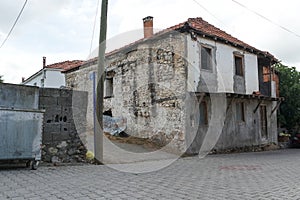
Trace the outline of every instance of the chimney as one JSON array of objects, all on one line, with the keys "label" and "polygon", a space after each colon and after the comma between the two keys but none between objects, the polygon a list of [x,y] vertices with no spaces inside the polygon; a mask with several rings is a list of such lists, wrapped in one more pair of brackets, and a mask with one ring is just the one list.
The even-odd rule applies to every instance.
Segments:
[{"label": "chimney", "polygon": [[46,57],[43,57],[43,68],[47,67],[46,66]]},{"label": "chimney", "polygon": [[148,38],[152,36],[153,36],[153,17],[149,16],[144,18],[143,17],[144,29],[144,38]]},{"label": "chimney", "polygon": [[25,77],[22,77],[22,83],[25,82]]}]

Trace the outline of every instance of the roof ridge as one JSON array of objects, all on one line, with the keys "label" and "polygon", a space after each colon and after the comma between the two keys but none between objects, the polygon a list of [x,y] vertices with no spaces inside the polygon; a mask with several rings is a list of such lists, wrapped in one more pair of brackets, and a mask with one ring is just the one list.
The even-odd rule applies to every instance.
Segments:
[{"label": "roof ridge", "polygon": [[54,69],[60,69],[65,70],[76,67],[83,64],[86,61],[82,60],[68,60],[60,62],[59,62],[48,65],[47,65],[43,68]]},{"label": "roof ridge", "polygon": [[[197,17],[193,18],[189,18],[185,21],[164,29],[155,33],[151,37],[147,38],[142,38],[121,47],[113,50],[104,55],[109,56],[117,52],[130,47],[144,41],[150,40],[163,34],[182,29],[184,29],[184,31],[188,31],[188,29],[192,30],[197,31],[201,34],[208,37],[212,37],[213,39],[222,41],[228,43],[233,46],[240,48],[247,49],[252,52],[256,52],[256,54],[262,54],[269,57],[272,59],[276,60],[276,59],[271,53],[264,51],[258,49],[246,43],[235,37],[223,30],[217,27],[206,21],[201,17]],[[87,63],[95,61],[98,58],[96,57],[85,61],[81,64],[83,65]],[[70,68],[65,71],[67,71],[72,69],[76,67],[70,67]],[[187,30],[185,26],[188,26]]]},{"label": "roof ridge", "polygon": [[[189,22],[190,21],[193,23],[191,27],[202,32],[207,34],[218,38],[223,39],[232,43],[238,45],[258,51],[262,52],[264,51],[259,50],[252,46],[235,37],[223,30],[219,28],[204,20],[200,17],[196,17],[198,18],[189,18]],[[198,25],[200,26],[197,26]],[[214,29],[216,30],[213,30]]]},{"label": "roof ridge", "polygon": [[64,61],[58,62],[47,65],[46,64],[46,68],[48,66],[54,65],[61,64],[69,62],[81,62],[84,60],[66,60]]}]

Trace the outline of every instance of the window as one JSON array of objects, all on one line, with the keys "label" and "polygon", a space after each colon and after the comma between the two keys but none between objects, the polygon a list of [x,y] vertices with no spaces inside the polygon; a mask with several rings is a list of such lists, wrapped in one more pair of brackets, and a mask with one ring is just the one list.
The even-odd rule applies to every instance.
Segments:
[{"label": "window", "polygon": [[235,66],[235,74],[239,76],[244,76],[243,69],[243,56],[236,55],[234,56]]},{"label": "window", "polygon": [[109,78],[105,80],[105,97],[108,98],[113,96],[113,78]]},{"label": "window", "polygon": [[236,117],[238,122],[244,122],[245,120],[244,104],[243,102],[238,102],[236,105]]},{"label": "window", "polygon": [[207,125],[208,123],[208,118],[207,105],[206,101],[202,101],[199,106],[199,125]]},{"label": "window", "polygon": [[204,69],[208,70],[212,70],[212,49],[207,47],[201,46],[201,68]]}]

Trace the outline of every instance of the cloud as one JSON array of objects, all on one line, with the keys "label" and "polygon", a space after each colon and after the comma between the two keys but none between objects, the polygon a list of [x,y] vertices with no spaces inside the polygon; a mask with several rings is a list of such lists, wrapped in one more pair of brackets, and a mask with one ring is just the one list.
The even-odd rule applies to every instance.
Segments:
[{"label": "cloud", "polygon": [[[131,42],[139,36],[131,37],[128,32],[142,29],[142,18],[150,15],[154,17],[154,26],[158,29],[163,29],[185,21],[190,17],[200,17],[245,42],[259,49],[268,51],[284,62],[294,64],[300,69],[300,57],[296,56],[300,49],[300,38],[283,30],[274,24],[281,25],[288,28],[295,33],[300,34],[300,26],[298,22],[300,2],[292,0],[287,0],[283,2],[276,2],[269,0],[237,0],[249,8],[262,14],[273,22],[273,24],[236,4],[231,0],[196,0],[200,5],[193,0],[153,0],[149,1],[143,0],[113,0],[108,2],[108,32],[107,37],[117,45]],[[96,10],[97,0],[76,1],[72,0],[29,0],[27,5],[15,29],[6,44],[0,51],[0,58],[1,62],[0,73],[4,75],[5,80],[18,83],[23,73],[26,64],[26,75],[35,73],[40,67],[42,56],[47,56],[48,63],[74,59],[86,59],[89,53]],[[4,39],[21,8],[24,2],[23,0],[0,0],[0,43]],[[98,13],[95,34],[93,40],[93,48],[98,46],[100,12]]]},{"label": "cloud", "polygon": [[[4,75],[4,79],[8,82],[19,83],[22,76],[28,77],[40,69],[41,58],[46,55],[49,62],[59,62],[65,60],[80,59],[84,59],[88,56],[93,24],[94,16],[96,9],[94,3],[97,0],[78,1],[62,0],[30,0],[27,5],[18,23],[9,39],[0,51],[0,58],[1,62],[0,73]],[[15,19],[20,9],[20,5],[25,1],[10,1],[4,0],[0,2],[0,9],[5,10],[10,8],[13,14],[5,14],[6,19],[10,18]],[[13,24],[0,19],[0,39],[4,39],[8,31],[4,29]]]}]

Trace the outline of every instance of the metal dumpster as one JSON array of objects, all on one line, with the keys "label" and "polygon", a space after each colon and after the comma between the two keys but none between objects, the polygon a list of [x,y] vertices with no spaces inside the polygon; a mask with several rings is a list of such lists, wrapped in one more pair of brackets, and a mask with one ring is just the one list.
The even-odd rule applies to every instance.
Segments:
[{"label": "metal dumpster", "polygon": [[0,160],[19,160],[26,161],[27,166],[33,169],[37,169],[39,162],[41,159],[42,130],[43,116],[43,111],[39,110],[21,109],[6,108],[0,107]]}]

